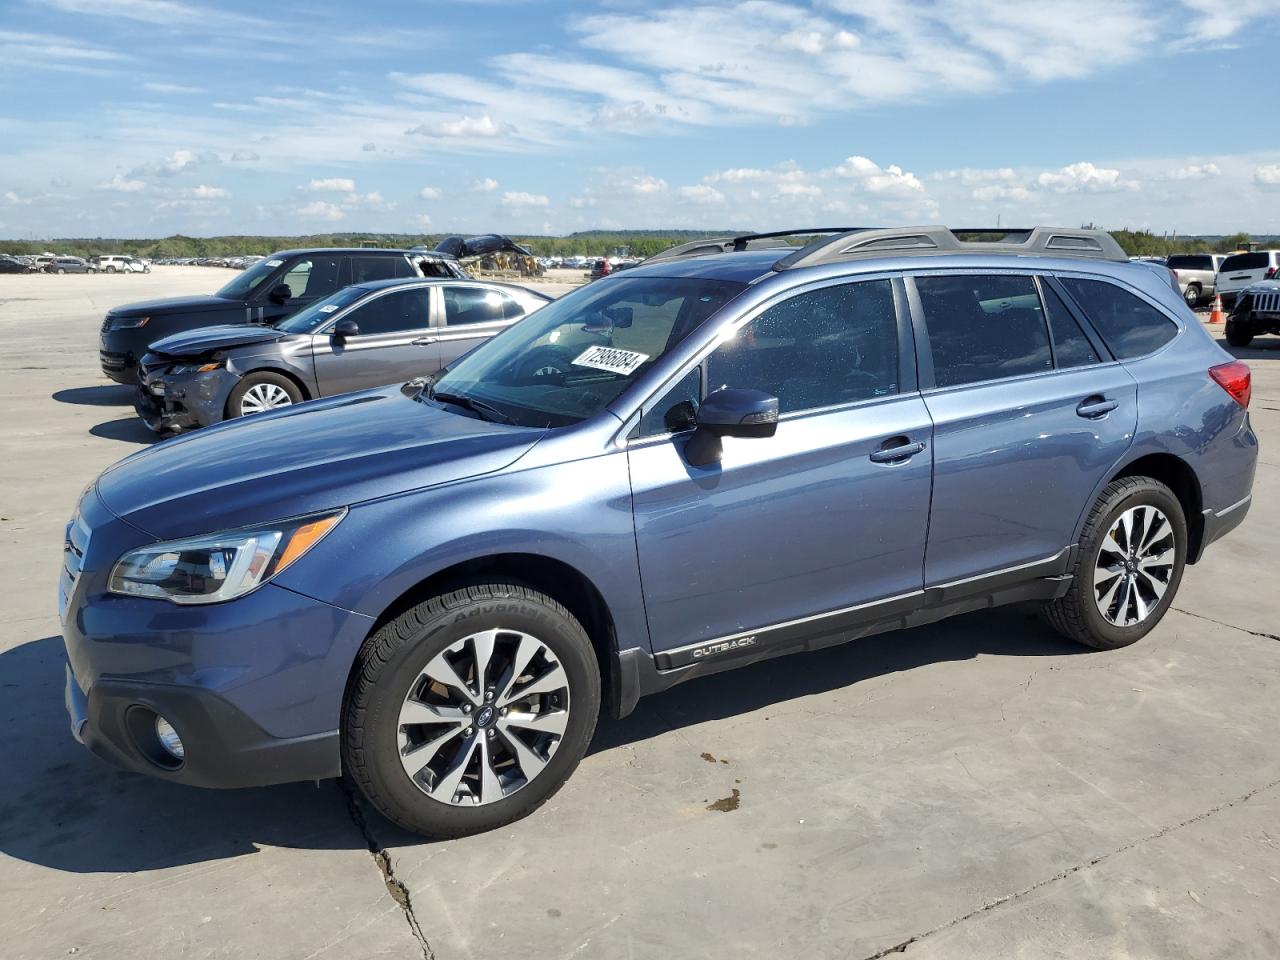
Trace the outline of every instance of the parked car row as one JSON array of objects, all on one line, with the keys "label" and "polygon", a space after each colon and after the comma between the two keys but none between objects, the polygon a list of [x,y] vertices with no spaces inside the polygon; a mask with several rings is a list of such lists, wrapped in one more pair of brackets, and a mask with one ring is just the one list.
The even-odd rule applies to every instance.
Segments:
[{"label": "parked car row", "polygon": [[169,434],[320,397],[434,374],[469,349],[542,306],[547,296],[515,285],[472,280],[451,253],[373,249],[311,249],[280,252],[262,260],[212,296],[176,298],[124,305],[109,311],[102,327],[100,357],[103,372],[117,381],[140,384],[135,406],[146,424],[160,434]]},{"label": "parked car row", "polygon": [[59,274],[80,273],[150,273],[150,261],[126,255],[98,255],[86,259],[74,256],[39,255],[35,256],[20,256],[0,255],[0,273],[21,273],[42,272]]},{"label": "parked car row", "polygon": [[[104,357],[118,357],[160,329],[171,336],[142,355],[143,380],[200,392],[249,398],[240,369],[268,357],[280,393],[311,364],[310,389],[359,366],[364,330],[412,316],[428,347],[487,323],[504,329],[430,377],[272,410],[280,396],[265,389],[252,399],[266,412],[148,448],[112,467],[85,491],[67,530],[58,606],[68,654],[64,698],[76,738],[115,764],[183,784],[242,786],[346,776],[395,824],[433,837],[454,837],[502,826],[534,811],[567,780],[585,753],[602,709],[625,717],[641,697],[713,672],[1002,604],[1035,601],[1064,637],[1106,650],[1138,642],[1172,607],[1184,569],[1247,515],[1258,451],[1249,418],[1250,371],[1205,333],[1161,268],[1132,263],[1105,232],[1043,227],[970,242],[941,227],[830,231],[802,247],[780,247],[774,234],[684,245],[545,304],[526,290],[467,279],[450,257],[410,251],[299,250],[277,253],[212,297],[140,304],[111,312],[104,330]],[[215,317],[240,324],[172,336]]]},{"label": "parked car row", "polygon": [[1254,283],[1275,278],[1280,272],[1280,250],[1266,250],[1228,254],[1201,253],[1172,255],[1167,258],[1143,257],[1131,259],[1164,265],[1171,271],[1186,302],[1193,307],[1219,295],[1224,305],[1230,308],[1242,290]]},{"label": "parked car row", "polygon": [[185,258],[161,258],[154,261],[157,265],[213,266],[237,269],[246,269],[265,259],[262,255],[247,255],[245,256]]}]

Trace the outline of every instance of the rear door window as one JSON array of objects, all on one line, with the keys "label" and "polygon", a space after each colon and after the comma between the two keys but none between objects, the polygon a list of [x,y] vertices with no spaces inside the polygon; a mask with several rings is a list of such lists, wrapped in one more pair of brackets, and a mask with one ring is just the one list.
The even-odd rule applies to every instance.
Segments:
[{"label": "rear door window", "polygon": [[1178,327],[1173,321],[1147,302],[1109,282],[1098,280],[1065,277],[1058,279],[1081,308],[1113,354],[1120,359],[1131,359],[1151,353],[1170,341],[1178,333]]},{"label": "rear door window", "polygon": [[935,386],[948,387],[1050,371],[1053,367],[1048,328],[1035,283],[1030,276],[968,275],[958,276],[916,277],[915,284],[921,301],[933,361]]},{"label": "rear door window", "polygon": [[455,326],[494,322],[522,317],[525,309],[515,300],[506,294],[491,288],[456,286],[446,286],[443,290],[446,326]]},{"label": "rear door window", "polygon": [[1175,255],[1169,257],[1166,264],[1168,268],[1175,270],[1197,270],[1214,271],[1213,258],[1206,255]]},{"label": "rear door window", "polygon": [[394,278],[408,275],[397,273],[397,263],[406,263],[402,257],[378,257],[356,256],[351,259],[351,278],[350,283],[357,283]]},{"label": "rear door window", "polygon": [[327,296],[343,286],[339,281],[343,264],[341,258],[333,256],[304,257],[293,263],[277,283],[289,286],[289,299],[309,301]]}]

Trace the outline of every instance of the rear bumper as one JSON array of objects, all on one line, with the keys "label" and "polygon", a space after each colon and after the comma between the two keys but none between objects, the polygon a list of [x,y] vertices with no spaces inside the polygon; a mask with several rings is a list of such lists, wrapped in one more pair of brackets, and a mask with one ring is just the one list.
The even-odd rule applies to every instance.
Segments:
[{"label": "rear bumper", "polygon": [[[99,679],[86,697],[68,665],[64,698],[73,736],[97,756],[116,766],[192,786],[226,788],[249,787],[340,776],[341,770],[338,731],[293,738],[274,738],[229,702],[207,689],[156,683]],[[167,719],[183,741],[185,757],[179,761],[162,748],[154,732],[156,716]]]},{"label": "rear bumper", "polygon": [[1228,534],[1243,522],[1251,506],[1252,494],[1218,512],[1208,508],[1203,513],[1203,533],[1199,555],[1194,560],[1198,560],[1208,546]]}]

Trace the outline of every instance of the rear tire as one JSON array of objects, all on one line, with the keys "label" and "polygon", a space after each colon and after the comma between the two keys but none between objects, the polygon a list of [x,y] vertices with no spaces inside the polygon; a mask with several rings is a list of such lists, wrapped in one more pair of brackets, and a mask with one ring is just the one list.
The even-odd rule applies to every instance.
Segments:
[{"label": "rear tire", "polygon": [[107,265],[105,272],[113,274],[116,272],[116,267],[113,265]]},{"label": "rear tire", "polygon": [[1186,520],[1180,503],[1167,486],[1149,477],[1125,477],[1108,484],[1086,519],[1069,592],[1044,606],[1045,618],[1062,635],[1096,649],[1115,649],[1135,643],[1156,626],[1171,606],[1184,570],[1188,542]]},{"label": "rear tire", "polygon": [[370,803],[391,821],[408,830],[432,838],[454,838],[493,829],[530,815],[565,783],[584,755],[596,725],[600,702],[599,668],[589,636],[570,612],[551,597],[513,582],[477,583],[431,597],[371,634],[358,654],[345,701],[342,729],[343,768]]},{"label": "rear tire", "polygon": [[1253,338],[1253,334],[1250,328],[1241,321],[1236,319],[1228,319],[1225,326],[1225,337],[1228,344],[1235,347],[1247,347]]},{"label": "rear tire", "polygon": [[1201,286],[1197,284],[1189,284],[1184,292],[1184,298],[1186,303],[1193,308],[1198,305],[1202,296]]},{"label": "rear tire", "polygon": [[265,412],[298,403],[304,399],[302,392],[296,383],[285,375],[267,371],[255,371],[244,376],[232,391],[228,399],[226,415],[230,419]]}]

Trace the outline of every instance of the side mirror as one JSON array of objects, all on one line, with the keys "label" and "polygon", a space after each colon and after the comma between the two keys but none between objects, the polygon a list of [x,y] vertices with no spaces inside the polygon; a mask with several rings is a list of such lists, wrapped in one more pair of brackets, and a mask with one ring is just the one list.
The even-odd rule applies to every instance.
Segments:
[{"label": "side mirror", "polygon": [[686,444],[685,458],[692,466],[703,466],[719,461],[722,454],[721,438],[725,436],[762,438],[775,435],[778,419],[778,398],[756,390],[727,388],[711,393],[698,409],[696,419],[697,428]]},{"label": "side mirror", "polygon": [[286,284],[277,284],[269,293],[268,296],[271,301],[278,304],[283,304],[292,298],[292,292],[290,287]]},{"label": "side mirror", "polygon": [[335,342],[344,342],[347,338],[357,336],[359,332],[358,324],[353,320],[348,317],[337,322],[331,330],[331,336]]}]

